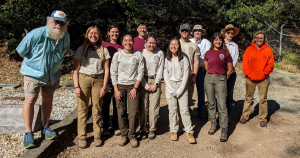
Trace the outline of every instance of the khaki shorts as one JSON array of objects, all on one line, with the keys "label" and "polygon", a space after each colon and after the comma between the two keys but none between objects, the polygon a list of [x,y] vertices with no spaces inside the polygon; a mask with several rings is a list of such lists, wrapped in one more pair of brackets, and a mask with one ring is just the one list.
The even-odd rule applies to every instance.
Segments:
[{"label": "khaki shorts", "polygon": [[57,88],[58,88],[60,81],[59,79],[54,85],[52,85],[50,80],[46,83],[48,84],[44,84],[38,80],[32,77],[28,76],[24,76],[24,89],[25,97],[34,97],[38,96],[40,89],[41,88],[42,88],[42,92],[52,95]]}]

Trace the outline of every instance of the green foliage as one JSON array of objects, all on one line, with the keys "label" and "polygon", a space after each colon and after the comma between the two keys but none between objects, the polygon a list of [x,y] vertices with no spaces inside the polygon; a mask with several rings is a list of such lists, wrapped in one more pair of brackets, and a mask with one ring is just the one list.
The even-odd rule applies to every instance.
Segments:
[{"label": "green foliage", "polygon": [[274,66],[274,68],[279,69],[283,69],[282,65],[279,63],[275,63]]},{"label": "green foliage", "polygon": [[300,56],[296,55],[296,54],[291,52],[288,48],[285,48],[284,51],[286,54],[283,55],[283,60],[290,64],[300,66]]}]

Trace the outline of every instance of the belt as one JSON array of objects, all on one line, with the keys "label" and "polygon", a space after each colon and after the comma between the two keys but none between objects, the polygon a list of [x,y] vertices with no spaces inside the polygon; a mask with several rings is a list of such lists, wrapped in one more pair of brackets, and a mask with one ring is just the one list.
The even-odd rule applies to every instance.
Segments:
[{"label": "belt", "polygon": [[88,74],[80,73],[81,75],[93,78],[101,78],[101,75],[103,78],[103,74],[94,74],[90,75]]},{"label": "belt", "polygon": [[153,76],[145,76],[145,78],[154,79],[156,78]]},{"label": "belt", "polygon": [[207,73],[214,76],[220,76],[218,77],[222,76],[226,76],[225,75],[219,74],[215,74]]}]

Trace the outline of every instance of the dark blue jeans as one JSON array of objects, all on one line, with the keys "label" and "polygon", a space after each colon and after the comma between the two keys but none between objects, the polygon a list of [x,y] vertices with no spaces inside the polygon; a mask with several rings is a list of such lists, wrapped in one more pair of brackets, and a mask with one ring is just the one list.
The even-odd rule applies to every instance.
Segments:
[{"label": "dark blue jeans", "polygon": [[236,72],[234,72],[227,81],[227,98],[226,103],[228,110],[228,116],[229,116],[232,110],[233,100],[233,95],[234,87],[236,79]]},{"label": "dark blue jeans", "polygon": [[205,111],[205,98],[204,85],[204,81],[206,73],[206,71],[202,72],[202,69],[200,68],[197,75],[196,82],[198,97],[198,106],[197,111],[199,114],[203,114]]},{"label": "dark blue jeans", "polygon": [[116,101],[114,95],[114,89],[112,85],[112,84],[108,83],[107,86],[108,91],[105,95],[103,99],[102,112],[103,118],[102,125],[103,123],[103,128],[109,128],[109,123],[110,115],[109,117],[110,109],[110,105],[112,99],[113,101],[113,110],[112,125],[114,129],[118,129],[119,128],[118,123],[118,118],[116,105]]}]

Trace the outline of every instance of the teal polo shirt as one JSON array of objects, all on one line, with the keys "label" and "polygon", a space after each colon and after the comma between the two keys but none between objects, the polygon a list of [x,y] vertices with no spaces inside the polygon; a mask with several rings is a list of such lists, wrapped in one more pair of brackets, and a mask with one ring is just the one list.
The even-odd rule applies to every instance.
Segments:
[{"label": "teal polo shirt", "polygon": [[70,52],[70,37],[67,31],[63,39],[58,40],[55,45],[53,41],[49,36],[47,32],[47,26],[42,26],[44,27],[37,28],[28,33],[23,39],[16,49],[18,53],[25,56],[22,63],[20,72],[24,75],[29,76],[35,78],[46,85],[50,78],[52,85],[56,83],[61,76],[61,72],[60,68],[64,58],[64,54]]}]

